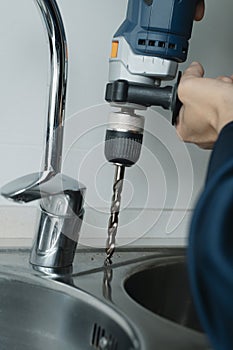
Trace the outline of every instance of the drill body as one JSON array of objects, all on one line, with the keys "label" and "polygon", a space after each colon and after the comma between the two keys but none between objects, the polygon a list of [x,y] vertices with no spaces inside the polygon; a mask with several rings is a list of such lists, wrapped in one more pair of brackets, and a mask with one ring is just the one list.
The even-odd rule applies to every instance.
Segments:
[{"label": "drill body", "polygon": [[114,36],[115,38],[124,37],[135,54],[144,55],[157,56],[175,61],[182,62],[186,60],[188,49],[188,42],[191,36],[193,22],[197,0],[153,0],[129,0],[128,5],[128,9],[126,19],[120,27]]},{"label": "drill body", "polygon": [[[129,0],[128,5],[127,15],[125,20],[115,34],[113,40],[113,47],[111,57],[109,63],[109,81],[113,82],[120,79],[124,79],[133,82],[148,84],[154,84],[154,79],[167,80],[172,80],[176,76],[177,68],[177,64],[186,60],[188,52],[189,42],[191,35],[197,0]],[[149,77],[153,79],[145,79]]]},{"label": "drill body", "polygon": [[109,124],[106,132],[105,151],[106,159],[117,166],[114,183],[111,213],[108,230],[107,253],[110,260],[115,247],[115,239],[118,223],[118,216],[120,209],[120,201],[124,172],[122,168],[129,167],[135,164],[139,158],[143,139],[144,117],[138,114],[137,110],[144,110],[151,106],[159,106],[173,111],[173,123],[177,117],[181,105],[177,95],[177,89],[179,81],[173,86],[160,87],[162,82],[172,80],[176,77],[179,63],[184,62],[187,58],[189,43],[191,36],[196,7],[198,0],[128,0],[128,8],[126,18],[113,37],[111,56],[109,62],[109,82],[106,87],[106,99],[117,111],[110,113]]}]

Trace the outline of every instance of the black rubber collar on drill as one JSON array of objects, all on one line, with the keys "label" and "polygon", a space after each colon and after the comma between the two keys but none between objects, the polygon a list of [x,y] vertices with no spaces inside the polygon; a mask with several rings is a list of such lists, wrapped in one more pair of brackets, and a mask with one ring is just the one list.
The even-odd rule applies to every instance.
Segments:
[{"label": "black rubber collar on drill", "polygon": [[130,131],[122,132],[124,131],[110,130],[106,130],[105,149],[105,156],[108,161],[112,163],[121,164],[121,165],[129,167],[135,164],[138,160],[140,156],[141,148],[143,140],[143,134],[139,133],[135,133]]}]

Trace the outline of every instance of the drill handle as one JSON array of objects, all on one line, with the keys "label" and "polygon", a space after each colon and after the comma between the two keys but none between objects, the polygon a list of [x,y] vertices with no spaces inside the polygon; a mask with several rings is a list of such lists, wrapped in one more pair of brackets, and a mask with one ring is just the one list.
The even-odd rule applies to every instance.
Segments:
[{"label": "drill handle", "polygon": [[174,87],[170,86],[162,87],[148,86],[141,84],[129,82],[125,80],[118,80],[112,83],[107,84],[106,89],[106,93],[105,97],[106,101],[110,103],[122,105],[130,103],[131,104],[143,106],[147,108],[153,106],[159,106],[165,109],[169,109],[173,111],[172,122],[173,126],[176,124],[176,120],[179,114],[182,104],[178,96],[178,87],[182,74],[183,73],[179,72],[176,84],[175,83]]}]

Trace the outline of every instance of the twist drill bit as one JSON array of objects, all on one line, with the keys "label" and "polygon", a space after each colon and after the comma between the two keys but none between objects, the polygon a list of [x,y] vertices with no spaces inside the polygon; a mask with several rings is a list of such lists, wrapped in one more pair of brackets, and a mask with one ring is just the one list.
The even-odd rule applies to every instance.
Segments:
[{"label": "twist drill bit", "polygon": [[108,238],[106,244],[106,252],[107,256],[106,261],[110,263],[111,263],[111,259],[114,253],[115,249],[116,236],[118,227],[119,217],[120,208],[121,202],[121,197],[123,186],[124,175],[125,171],[125,167],[121,165],[116,164],[116,168],[113,189],[113,193],[111,207],[111,215],[109,220],[108,229]]}]

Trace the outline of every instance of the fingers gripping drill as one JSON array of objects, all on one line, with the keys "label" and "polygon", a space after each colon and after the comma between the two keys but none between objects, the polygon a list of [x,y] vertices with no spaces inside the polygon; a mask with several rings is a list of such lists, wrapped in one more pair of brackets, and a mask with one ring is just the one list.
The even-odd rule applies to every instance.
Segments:
[{"label": "fingers gripping drill", "polygon": [[106,99],[117,111],[110,113],[108,127],[106,132],[105,155],[108,161],[116,165],[111,211],[108,230],[108,236],[106,249],[107,259],[110,262],[115,249],[115,242],[118,225],[121,197],[124,177],[125,167],[131,167],[139,160],[143,138],[144,118],[137,111],[144,110],[151,106],[160,106],[173,112],[172,121],[174,125],[181,106],[181,104],[177,96],[177,89],[181,73],[178,74],[176,85],[162,87],[161,82],[172,80],[176,77],[179,63],[184,62],[187,58],[189,42],[191,35],[196,7],[198,0],[129,0],[126,19],[115,34],[112,43],[112,50],[109,62],[109,82],[106,87]]}]

